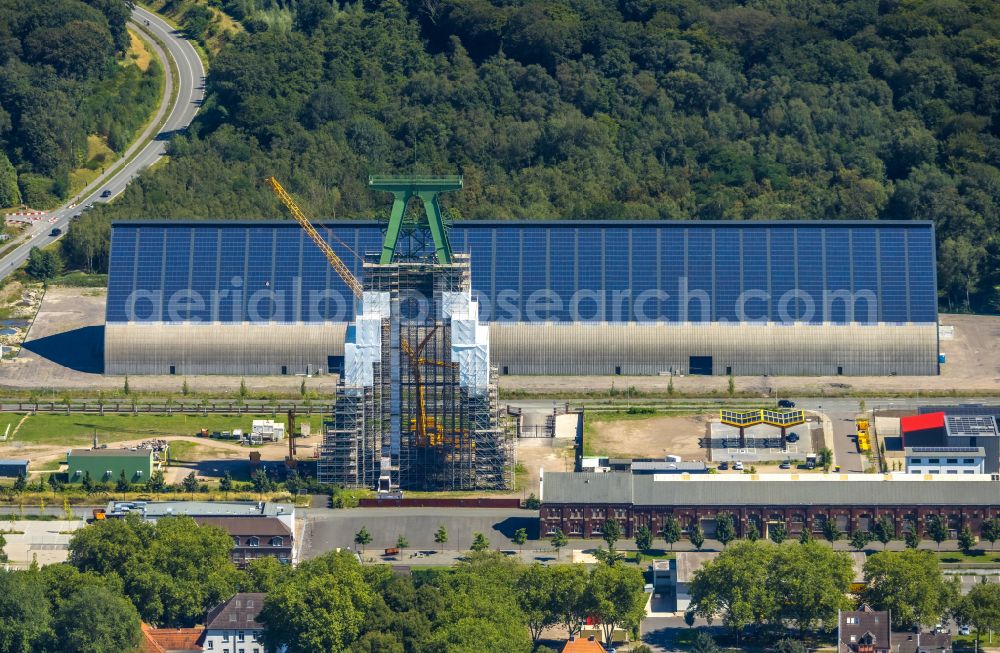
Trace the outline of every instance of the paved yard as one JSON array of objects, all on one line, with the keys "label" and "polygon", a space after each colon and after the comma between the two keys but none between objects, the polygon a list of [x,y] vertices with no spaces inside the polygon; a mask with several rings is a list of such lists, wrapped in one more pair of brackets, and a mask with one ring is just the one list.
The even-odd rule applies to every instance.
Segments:
[{"label": "paved yard", "polygon": [[63,562],[67,559],[69,542],[72,536],[69,532],[82,528],[87,524],[84,520],[34,521],[12,521],[2,520],[0,524],[0,531],[22,531],[22,534],[3,534],[7,542],[5,549],[11,565],[19,567],[27,567],[34,559],[40,565]]},{"label": "paved yard", "polygon": [[537,511],[511,509],[435,508],[359,508],[346,510],[304,510],[307,521],[302,557],[307,559],[338,548],[354,547],[354,535],[364,527],[372,534],[372,541],[366,548],[374,550],[395,547],[399,535],[405,536],[413,549],[437,550],[442,547],[434,542],[434,536],[439,526],[444,526],[450,537],[445,550],[468,550],[475,532],[482,532],[490,541],[492,548],[517,549],[510,539],[518,528],[526,528],[529,538],[528,549],[538,548],[539,543],[529,541],[537,536]]}]

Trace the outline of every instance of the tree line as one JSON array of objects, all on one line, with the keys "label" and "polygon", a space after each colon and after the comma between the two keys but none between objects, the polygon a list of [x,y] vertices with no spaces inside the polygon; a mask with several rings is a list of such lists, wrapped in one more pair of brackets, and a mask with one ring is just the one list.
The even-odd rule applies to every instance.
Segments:
[{"label": "tree line", "polygon": [[[301,492],[329,495],[334,508],[349,507],[350,495],[339,485],[318,482],[314,476],[301,475],[295,470],[288,471],[282,479],[272,477],[266,468],[262,467],[252,472],[250,481],[237,481],[227,470],[217,484],[199,482],[195,472],[191,472],[177,483],[167,483],[163,471],[158,469],[152,472],[149,479],[142,483],[134,482],[126,478],[124,470],[116,477],[94,479],[87,470],[79,480],[70,480],[67,473],[48,473],[45,478],[40,476],[30,481],[22,474],[18,474],[10,485],[0,486],[0,495],[12,499],[25,492],[45,493],[50,491],[56,493],[69,493],[81,491],[87,494],[107,495],[112,492],[119,493],[136,492],[158,496],[162,494],[208,494],[214,490],[227,494],[254,493],[261,495],[284,491],[293,496]],[[528,503],[538,501],[532,494]]]},{"label": "tree line", "polygon": [[1000,584],[984,582],[974,585],[966,595],[961,595],[957,576],[946,577],[942,572],[938,558],[929,550],[906,549],[900,552],[884,551],[869,556],[864,565],[861,590],[851,595],[852,565],[848,555],[812,541],[800,545],[782,546],[763,541],[741,541],[728,548],[696,572],[690,586],[692,601],[688,616],[689,624],[695,615],[712,621],[720,620],[736,638],[750,627],[783,630],[791,626],[801,634],[817,630],[829,631],[836,629],[839,610],[852,610],[862,603],[891,613],[892,629],[901,631],[951,620],[972,626],[978,635],[1000,627]]},{"label": "tree line", "polygon": [[[70,172],[86,161],[88,135],[101,135],[113,151],[122,152],[159,102],[162,71],[155,57],[145,72],[124,57],[131,41],[125,25],[131,13],[131,3],[126,0],[0,0],[0,208],[25,204],[33,208],[49,208],[70,193]],[[89,163],[100,167],[100,160]]]},{"label": "tree line", "polygon": [[[189,132],[171,140],[169,164],[142,175],[117,202],[74,226],[67,244],[74,265],[105,269],[108,220],[135,218],[275,218],[284,213],[261,180],[272,173],[282,179],[309,213],[322,219],[383,216],[389,205],[364,187],[368,173],[464,173],[466,189],[445,199],[452,218],[780,219],[931,219],[937,227],[939,288],[944,309],[992,311],[1000,310],[1000,73],[1000,5],[984,0],[869,2],[740,3],[687,0],[502,0],[371,0],[341,5],[321,0],[269,3],[226,0],[219,5],[245,24],[246,32],[223,47],[211,64],[205,106]],[[288,24],[260,19],[272,7],[292,14]]]},{"label": "tree line", "polygon": [[563,627],[568,635],[578,633],[588,616],[599,618],[607,632],[620,629],[634,633],[644,612],[643,574],[634,567],[601,565],[589,570],[581,565],[528,565],[488,550],[475,551],[453,568],[417,570],[410,576],[395,574],[387,565],[362,565],[350,551],[330,552],[292,568],[271,557],[254,560],[246,570],[238,570],[229,559],[233,540],[219,527],[197,525],[191,517],[168,517],[149,524],[135,516],[100,521],[74,534],[67,563],[0,573],[0,649],[12,653],[130,651],[138,641],[140,620],[153,625],[187,627],[201,622],[206,612],[239,591],[267,593],[259,621],[264,625],[263,642],[270,652],[287,643],[290,653],[326,651],[353,653],[454,653],[473,650],[552,653],[550,649],[536,646],[544,628]]},{"label": "tree line", "polygon": [[[870,522],[867,528],[860,528],[844,533],[834,519],[823,519],[820,528],[822,537],[831,543],[846,538],[852,548],[860,552],[876,540],[884,547],[894,540],[902,540],[907,548],[917,549],[925,536],[939,546],[951,538],[951,525],[940,515],[931,514],[926,516],[923,528],[913,520],[903,520],[900,529],[889,515],[882,515]],[[661,530],[656,534],[644,523],[636,527],[635,542],[640,553],[651,550],[657,537],[661,537],[671,549],[687,535],[688,542],[700,551],[707,539],[701,519],[693,521],[686,527],[675,515],[665,515]],[[973,549],[978,539],[989,542],[993,547],[1000,538],[1000,517],[992,517],[982,520],[977,534],[967,522],[957,529],[957,548],[966,553]],[[724,511],[715,516],[713,538],[725,546],[741,537],[733,514]],[[601,536],[608,543],[609,551],[613,552],[614,544],[621,536],[621,524],[616,520],[608,520],[602,525]],[[789,538],[787,526],[782,522],[769,522],[765,528],[767,539],[776,544],[781,544]],[[755,542],[762,538],[761,528],[756,520],[749,518],[741,536],[748,541]],[[801,544],[809,543],[814,537],[812,527],[805,522],[798,537]],[[552,543],[560,542],[564,545],[569,539],[558,529],[552,537]]]}]

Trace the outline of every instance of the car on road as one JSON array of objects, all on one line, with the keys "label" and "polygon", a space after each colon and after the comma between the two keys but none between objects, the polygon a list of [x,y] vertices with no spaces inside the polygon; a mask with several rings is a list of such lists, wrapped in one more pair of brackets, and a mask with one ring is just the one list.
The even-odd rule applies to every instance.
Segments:
[{"label": "car on road", "polygon": [[779,408],[795,408],[795,402],[787,399],[780,399],[777,404]]},{"label": "car on road", "polygon": [[733,465],[733,469],[737,471],[742,471],[744,468],[742,461],[736,461]]},{"label": "car on road", "polygon": [[50,233],[50,236],[58,236],[62,234],[62,230],[59,228],[53,228]]},{"label": "car on road", "polygon": [[787,442],[792,442],[792,443],[796,442],[800,439],[798,435],[794,432],[792,432],[787,434],[786,438],[785,438]]},{"label": "car on road", "polygon": [[960,625],[958,631],[959,635],[970,635],[971,633],[971,627],[968,625]]},{"label": "car on road", "polygon": [[111,196],[112,194],[111,190],[107,189],[100,194],[101,198],[107,198]]},{"label": "car on road", "polygon": [[724,461],[722,463],[721,461],[717,467],[717,470],[725,471],[729,469],[729,465],[728,462]]},{"label": "car on road", "polygon": [[786,470],[791,469],[791,464],[789,460],[786,460],[780,464],[779,468],[782,469]]}]

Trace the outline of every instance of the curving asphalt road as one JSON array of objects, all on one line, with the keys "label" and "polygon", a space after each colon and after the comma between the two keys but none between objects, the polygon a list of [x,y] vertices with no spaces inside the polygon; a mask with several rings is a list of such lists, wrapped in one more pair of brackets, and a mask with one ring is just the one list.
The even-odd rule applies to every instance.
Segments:
[{"label": "curving asphalt road", "polygon": [[[196,115],[204,98],[205,70],[195,49],[182,33],[176,30],[157,15],[139,7],[134,8],[130,25],[132,29],[151,33],[166,45],[166,52],[154,41],[148,39],[165,70],[166,81],[164,94],[154,120],[127,150],[119,161],[135,156],[119,169],[117,163],[64,206],[50,211],[30,227],[28,238],[0,261],[0,280],[10,274],[26,261],[32,247],[44,247],[64,235],[71,218],[98,202],[109,202],[123,192],[127,184],[143,170],[158,161],[165,153],[168,140],[173,134],[186,128]],[[177,99],[165,121],[151,142],[142,145],[153,132],[168,108],[174,86],[178,88]],[[167,61],[168,56],[176,63],[177,73],[176,79]],[[61,233],[53,235],[55,228]],[[101,197],[106,192],[110,192],[109,196]]]}]

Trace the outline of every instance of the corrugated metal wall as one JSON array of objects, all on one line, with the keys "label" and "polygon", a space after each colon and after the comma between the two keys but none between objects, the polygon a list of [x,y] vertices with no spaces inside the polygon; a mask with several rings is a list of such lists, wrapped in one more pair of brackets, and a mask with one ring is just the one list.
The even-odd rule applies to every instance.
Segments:
[{"label": "corrugated metal wall", "polygon": [[[650,375],[670,371],[688,374],[692,356],[712,357],[712,374],[759,375],[934,375],[938,373],[937,324],[821,325],[681,324],[660,325],[628,323],[624,324],[490,324],[491,358],[502,374],[597,375],[623,374]],[[176,324],[164,325],[107,323],[105,343],[105,372],[111,374],[169,374],[172,365],[176,374],[224,374],[266,375],[327,372],[330,357],[342,357],[346,324]]]},{"label": "corrugated metal wall", "polygon": [[615,373],[645,375],[669,372],[690,373],[691,356],[711,356],[713,374],[756,375],[934,375],[938,373],[936,325],[774,325],[722,324],[654,325],[629,323],[609,325],[533,325],[529,324],[491,325],[492,356],[501,373],[525,374],[606,375]]},{"label": "corrugated metal wall", "polygon": [[104,371],[109,374],[170,374],[172,365],[174,374],[277,375],[282,374],[327,373],[330,356],[342,356],[346,323],[279,325],[253,324],[120,324],[110,323],[105,325]]}]

